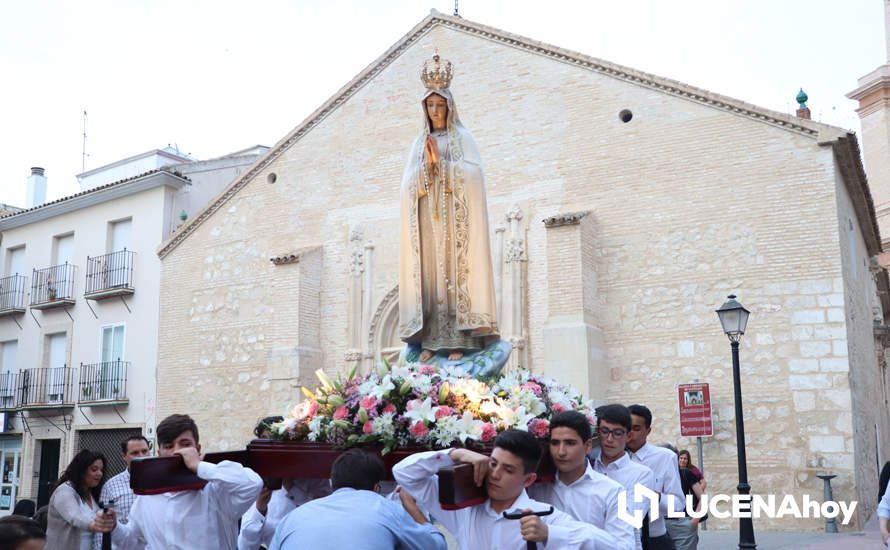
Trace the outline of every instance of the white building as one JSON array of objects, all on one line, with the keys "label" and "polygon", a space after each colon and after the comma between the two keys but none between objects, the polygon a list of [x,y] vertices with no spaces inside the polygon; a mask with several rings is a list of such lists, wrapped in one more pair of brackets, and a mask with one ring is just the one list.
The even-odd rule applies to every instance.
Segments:
[{"label": "white building", "polygon": [[44,204],[47,182],[42,169],[34,168],[28,179],[28,197],[36,202],[22,210],[0,217],[0,407],[3,423],[0,438],[0,515],[9,513],[17,500],[30,497],[40,505],[47,503],[52,485],[78,449],[89,448],[105,453],[111,474],[123,469],[118,445],[127,435],[142,433],[154,439],[160,263],[155,250],[188,217],[255,161],[267,149],[259,146],[215,159],[198,162],[171,150],[155,150],[79,175],[82,192]]}]

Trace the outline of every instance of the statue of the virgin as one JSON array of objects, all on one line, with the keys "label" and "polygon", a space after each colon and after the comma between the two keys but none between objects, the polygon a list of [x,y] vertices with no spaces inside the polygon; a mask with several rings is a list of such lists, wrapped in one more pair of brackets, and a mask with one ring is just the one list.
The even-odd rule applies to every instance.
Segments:
[{"label": "statue of the virgin", "polygon": [[497,329],[485,188],[480,154],[472,134],[461,124],[451,90],[452,64],[436,55],[423,66],[422,79],[426,89],[420,104],[423,115],[422,129],[412,145],[401,185],[400,259],[399,276],[400,338],[409,344],[420,348],[420,361],[426,361],[437,355],[452,361],[481,350],[497,338]]}]

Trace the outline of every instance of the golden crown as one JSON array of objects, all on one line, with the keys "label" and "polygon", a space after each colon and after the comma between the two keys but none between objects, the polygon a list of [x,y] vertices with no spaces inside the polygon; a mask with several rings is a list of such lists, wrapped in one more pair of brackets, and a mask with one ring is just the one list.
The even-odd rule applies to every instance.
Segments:
[{"label": "golden crown", "polygon": [[443,59],[436,53],[431,60],[427,60],[424,64],[421,74],[421,79],[427,89],[434,91],[438,91],[449,88],[453,75],[453,67],[451,62]]}]

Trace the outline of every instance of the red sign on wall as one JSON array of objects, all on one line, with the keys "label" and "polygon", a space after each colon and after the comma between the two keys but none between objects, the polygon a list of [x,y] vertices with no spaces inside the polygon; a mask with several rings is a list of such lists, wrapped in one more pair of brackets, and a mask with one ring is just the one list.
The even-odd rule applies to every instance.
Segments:
[{"label": "red sign on wall", "polygon": [[697,383],[695,384],[679,384],[679,405],[681,436],[713,436],[709,389],[708,383]]}]

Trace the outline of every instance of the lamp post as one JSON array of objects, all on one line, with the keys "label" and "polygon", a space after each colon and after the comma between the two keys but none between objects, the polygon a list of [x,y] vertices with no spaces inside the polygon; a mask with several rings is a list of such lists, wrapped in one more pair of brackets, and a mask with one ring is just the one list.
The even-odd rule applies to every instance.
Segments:
[{"label": "lamp post", "polygon": [[[750,510],[750,488],[747,477],[746,454],[740,375],[739,354],[739,341],[745,330],[750,312],[737,301],[735,295],[729,295],[727,300],[720,308],[716,310],[724,332],[730,340],[732,353],[734,395],[739,481],[737,488],[740,495],[745,495]],[[739,518],[739,549],[756,549],[752,520],[750,516]]]}]

